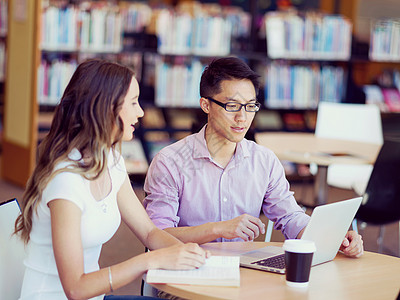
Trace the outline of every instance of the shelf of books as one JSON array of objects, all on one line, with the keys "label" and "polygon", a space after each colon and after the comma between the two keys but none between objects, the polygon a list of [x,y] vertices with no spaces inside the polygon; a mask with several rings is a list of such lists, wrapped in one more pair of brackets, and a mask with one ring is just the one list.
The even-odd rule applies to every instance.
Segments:
[{"label": "shelf of books", "polygon": [[[141,101],[145,111],[145,117],[136,133],[143,146],[145,156],[149,161],[161,147],[192,132],[193,125],[199,118],[199,81],[205,66],[215,57],[236,55],[246,60],[262,77],[263,86],[260,95],[263,106],[255,121],[255,130],[292,130],[313,131],[316,111],[319,101],[344,102],[351,63],[352,22],[344,16],[324,14],[318,12],[278,11],[255,15],[237,7],[191,1],[183,1],[173,7],[167,5],[157,6],[146,2],[124,1],[63,1],[45,1],[42,12],[40,43],[41,61],[38,71],[38,100],[42,110],[50,110],[59,102],[64,89],[77,65],[87,57],[103,57],[129,65],[134,69],[141,86]],[[369,58],[373,60],[398,61],[400,56],[400,28],[398,20],[375,21],[371,27],[371,43]],[[400,111],[397,101],[387,100],[397,97],[400,84],[399,76],[395,75],[397,85],[392,85],[390,92],[381,90],[380,100],[376,100],[377,90],[366,86],[367,102],[381,105],[383,111]],[[148,121],[147,114],[161,121],[156,124]],[[176,124],[176,119],[183,119],[182,124]],[[258,46],[263,40],[263,47]],[[256,40],[257,45],[252,44]]]},{"label": "shelf of books", "polygon": [[371,104],[377,105],[383,113],[394,113],[392,112],[400,113],[400,68],[399,70],[385,71],[378,77],[375,84],[370,84],[362,86],[365,94],[366,94],[366,103]]},{"label": "shelf of books", "polygon": [[[137,7],[143,12],[143,6],[127,3],[121,6],[104,1],[82,2],[78,4],[62,4],[58,1],[43,2],[41,17],[40,43],[41,59],[37,74],[37,98],[42,112],[39,116],[39,141],[43,138],[50,126],[53,108],[61,99],[63,92],[78,64],[87,58],[100,57],[120,62],[134,69],[137,79],[141,81],[143,53],[132,51],[127,52],[123,51],[123,38],[124,30],[134,31],[141,26],[138,21]],[[123,143],[122,152],[125,158],[128,171],[132,174],[144,174],[147,170],[148,164],[140,139],[129,143]]]},{"label": "shelf of books", "polygon": [[343,99],[345,82],[346,76],[343,68],[329,65],[321,65],[317,63],[307,64],[289,64],[285,61],[274,61],[265,67],[265,83],[264,81],[265,106],[269,108],[280,109],[284,108],[289,109],[317,109],[319,101],[339,102]]},{"label": "shelf of books", "polygon": [[329,60],[347,60],[350,58],[352,23],[346,18],[339,15],[327,15],[315,12],[310,12],[302,13],[295,11],[288,12],[270,12],[265,15],[265,25],[268,53],[269,57],[275,59],[279,58],[290,59]]},{"label": "shelf of books", "polygon": [[183,55],[210,56],[225,56],[231,54],[231,42],[233,39],[246,38],[250,37],[251,18],[250,14],[237,7],[224,7],[214,4],[202,4],[198,2],[192,2],[179,5],[174,9],[163,9],[158,12],[156,26],[156,31],[158,39],[158,53],[162,54]]},{"label": "shelf of books", "polygon": [[[371,83],[363,85],[363,90],[366,96],[366,103],[377,105],[384,114],[384,118],[389,119],[388,113],[400,113],[400,18],[395,19],[377,19],[371,21],[370,37],[369,52],[368,51],[369,64],[375,66],[380,65],[380,71],[373,79]],[[391,119],[397,118],[393,116]]]},{"label": "shelf of books", "polygon": [[205,66],[199,59],[191,59],[188,61],[181,57],[177,57],[172,63],[159,58],[156,64],[155,99],[155,104],[160,107],[199,107],[199,100],[200,96],[199,91],[199,84],[201,76]]},{"label": "shelf of books", "polygon": [[389,19],[385,20],[377,20],[372,22],[371,27],[370,41],[369,56],[370,60],[379,61],[400,62],[400,19]]},{"label": "shelf of books", "polygon": [[122,51],[122,15],[120,14],[118,6],[112,5],[105,2],[84,2],[79,6],[71,5],[64,7],[58,7],[53,4],[43,8],[42,14],[40,47],[42,50],[65,51],[72,51],[116,53]]}]

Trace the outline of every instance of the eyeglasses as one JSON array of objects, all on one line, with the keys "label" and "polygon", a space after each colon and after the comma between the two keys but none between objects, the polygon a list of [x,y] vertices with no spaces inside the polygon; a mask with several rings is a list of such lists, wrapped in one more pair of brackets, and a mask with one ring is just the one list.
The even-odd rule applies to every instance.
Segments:
[{"label": "eyeglasses", "polygon": [[226,111],[231,112],[237,112],[241,110],[243,106],[245,107],[245,111],[250,112],[255,112],[259,111],[260,107],[260,103],[258,102],[254,102],[245,104],[241,104],[236,102],[231,102],[223,103],[214,99],[210,97],[203,97],[211,101],[224,108]]}]

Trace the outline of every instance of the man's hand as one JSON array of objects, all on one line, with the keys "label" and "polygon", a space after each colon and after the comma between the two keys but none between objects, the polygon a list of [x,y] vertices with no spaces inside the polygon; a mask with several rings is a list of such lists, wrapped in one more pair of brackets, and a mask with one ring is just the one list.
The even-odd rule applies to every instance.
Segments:
[{"label": "man's hand", "polygon": [[265,233],[265,224],[262,223],[260,219],[253,216],[247,214],[243,214],[233,219],[228,221],[224,221],[216,223],[216,230],[218,235],[226,239],[242,238],[245,241],[252,241],[260,235]]},{"label": "man's hand", "polygon": [[340,248],[341,251],[346,255],[352,257],[358,257],[362,256],[364,251],[363,246],[363,241],[361,235],[357,234],[355,231],[348,231],[344,239]]}]

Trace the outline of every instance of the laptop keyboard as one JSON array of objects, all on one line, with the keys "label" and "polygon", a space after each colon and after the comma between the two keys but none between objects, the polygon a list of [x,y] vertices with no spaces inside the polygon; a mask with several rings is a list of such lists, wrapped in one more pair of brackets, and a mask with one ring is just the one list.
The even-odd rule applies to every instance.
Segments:
[{"label": "laptop keyboard", "polygon": [[284,262],[285,255],[283,254],[280,255],[261,260],[253,262],[250,264],[255,264],[267,267],[275,268],[280,269],[285,269],[285,260]]}]

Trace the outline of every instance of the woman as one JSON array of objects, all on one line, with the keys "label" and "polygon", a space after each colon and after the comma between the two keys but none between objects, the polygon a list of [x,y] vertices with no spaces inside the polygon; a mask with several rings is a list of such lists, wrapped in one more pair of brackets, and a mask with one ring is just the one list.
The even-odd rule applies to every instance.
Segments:
[{"label": "woman", "polygon": [[[27,185],[21,206],[22,214],[17,218],[15,230],[29,247],[28,256],[25,262],[26,270],[20,299],[86,299],[90,298],[103,299],[104,294],[126,285],[149,269],[159,268],[168,269],[190,269],[200,267],[208,254],[196,244],[184,244],[165,232],[156,228],[150,220],[138,199],[134,193],[127,175],[123,159],[117,150],[122,141],[131,140],[134,126],[143,115],[143,111],[138,103],[139,91],[138,83],[130,69],[115,63],[95,59],[87,61],[79,65],[72,77],[56,110],[50,132],[40,145],[38,163]],[[142,254],[110,267],[99,269],[98,262],[102,245],[111,238],[119,226],[121,218],[127,225],[148,248],[157,250]]]}]

